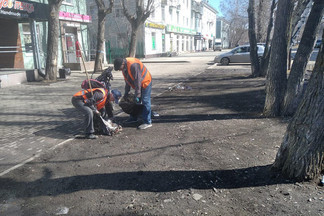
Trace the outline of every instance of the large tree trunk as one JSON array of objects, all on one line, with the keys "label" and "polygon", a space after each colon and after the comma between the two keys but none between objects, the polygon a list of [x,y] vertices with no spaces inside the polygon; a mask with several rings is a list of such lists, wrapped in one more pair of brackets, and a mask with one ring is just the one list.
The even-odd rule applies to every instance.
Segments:
[{"label": "large tree trunk", "polygon": [[266,97],[265,105],[264,110],[264,115],[267,117],[272,117],[279,116],[285,93],[287,85],[287,45],[289,40],[288,38],[290,30],[290,22],[293,5],[293,0],[279,0],[277,10],[277,14],[274,29],[274,34],[271,46],[271,52],[269,65],[269,69],[267,74]]},{"label": "large tree trunk", "polygon": [[249,0],[248,14],[249,22],[249,27],[248,34],[249,32],[250,50],[251,68],[253,77],[259,77],[260,75],[260,68],[257,51],[257,45],[255,29],[255,25],[254,4],[255,4],[254,0]]},{"label": "large tree trunk", "polygon": [[[278,152],[275,161],[272,169],[280,171],[285,176],[299,180],[306,180],[313,179],[320,175],[324,168],[324,118],[324,50],[322,45],[317,58],[314,70],[312,74],[304,96],[293,118],[288,126],[284,139]],[[323,32],[323,38],[324,36],[324,30]]]},{"label": "large tree trunk", "polygon": [[266,76],[268,69],[269,62],[270,58],[270,51],[269,47],[270,43],[270,37],[273,26],[273,18],[274,10],[276,6],[276,0],[272,0],[272,3],[270,13],[270,17],[268,25],[266,39],[266,43],[264,53],[262,57],[261,63],[260,66],[260,73],[262,77]]},{"label": "large tree trunk", "polygon": [[95,72],[102,71],[102,64],[104,56],[104,44],[105,26],[105,20],[106,14],[101,10],[99,10],[98,13],[98,26],[97,41],[97,45],[95,63],[94,70]]},{"label": "large tree trunk", "polygon": [[324,13],[324,2],[321,0],[315,0],[313,5],[304,30],[299,47],[295,56],[291,71],[289,76],[286,93],[284,101],[283,111],[283,115],[293,115],[300,101],[303,88],[303,79],[306,67],[310,56],[313,50],[314,43],[316,38],[316,34],[320,23]]},{"label": "large tree trunk", "polygon": [[58,45],[59,31],[60,33],[59,26],[59,11],[61,4],[63,0],[50,0],[48,1],[49,7],[49,11],[48,30],[47,51],[46,66],[45,71],[46,75],[45,76],[45,80],[57,81],[57,73],[58,51]]}]

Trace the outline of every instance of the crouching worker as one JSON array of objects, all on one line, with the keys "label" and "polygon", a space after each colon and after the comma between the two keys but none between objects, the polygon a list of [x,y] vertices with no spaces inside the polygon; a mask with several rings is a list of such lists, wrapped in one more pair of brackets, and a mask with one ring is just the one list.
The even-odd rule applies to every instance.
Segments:
[{"label": "crouching worker", "polygon": [[[125,96],[127,96],[129,92],[131,86],[135,91],[135,99],[136,103],[143,105],[143,110],[142,115],[143,123],[137,129],[146,129],[152,126],[151,113],[151,99],[152,79],[151,75],[149,71],[139,59],[130,57],[128,58],[118,58],[114,60],[114,70],[121,70],[125,80]],[[131,124],[137,122],[137,116],[131,116],[125,123]]]},{"label": "crouching worker", "polygon": [[94,88],[92,89],[93,93],[93,97],[90,89],[84,90],[82,90],[73,95],[72,100],[72,102],[73,106],[84,114],[84,116],[85,138],[90,139],[95,139],[99,138],[94,134],[94,127],[93,116],[96,115],[100,115],[100,110],[104,108],[106,103],[107,97],[107,90],[103,88]]}]

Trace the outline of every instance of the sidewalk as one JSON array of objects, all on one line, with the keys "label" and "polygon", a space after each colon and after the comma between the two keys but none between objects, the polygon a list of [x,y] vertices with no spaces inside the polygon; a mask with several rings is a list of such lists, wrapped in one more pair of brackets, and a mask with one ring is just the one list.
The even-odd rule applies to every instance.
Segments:
[{"label": "sidewalk", "polygon": [[75,119],[75,111],[71,105],[71,92],[75,92],[79,91],[81,81],[85,79],[85,75],[79,72],[74,72],[65,80],[60,80],[55,83],[51,83],[35,82],[22,84],[0,89],[0,104],[1,108],[0,133],[0,176],[4,174],[3,172],[11,167],[35,156],[72,137],[73,133],[78,130],[80,122]]}]

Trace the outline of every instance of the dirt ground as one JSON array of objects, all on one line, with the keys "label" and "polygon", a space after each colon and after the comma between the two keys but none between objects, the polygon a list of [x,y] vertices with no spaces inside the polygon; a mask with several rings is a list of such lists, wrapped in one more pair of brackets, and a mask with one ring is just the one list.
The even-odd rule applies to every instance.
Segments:
[{"label": "dirt ground", "polygon": [[[261,114],[265,97],[264,86],[265,82],[263,78],[251,79],[247,70],[209,70],[175,87],[153,99],[154,110],[159,113],[160,117],[153,119],[153,127],[141,132],[134,127],[123,127],[123,131],[113,136],[100,136],[98,140],[88,140],[76,139],[44,154],[40,157],[20,168],[13,171],[0,179],[0,215],[31,215],[35,216],[50,215],[203,215],[247,215],[324,215],[324,194],[323,187],[318,185],[319,181],[301,183],[288,181],[273,173],[270,169],[282,140],[287,125],[288,119],[265,119]],[[128,117],[124,114],[116,117],[116,122],[121,122]]]}]

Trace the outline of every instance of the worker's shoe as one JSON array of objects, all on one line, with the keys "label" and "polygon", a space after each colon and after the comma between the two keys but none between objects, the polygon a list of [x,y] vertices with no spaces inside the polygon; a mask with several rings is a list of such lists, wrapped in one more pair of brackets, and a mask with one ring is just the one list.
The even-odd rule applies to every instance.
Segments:
[{"label": "worker's shoe", "polygon": [[152,124],[144,124],[146,123],[142,124],[139,126],[138,125],[138,129],[144,130],[148,128],[152,127]]},{"label": "worker's shoe", "polygon": [[87,134],[86,137],[86,139],[96,139],[99,137],[93,134]]}]

